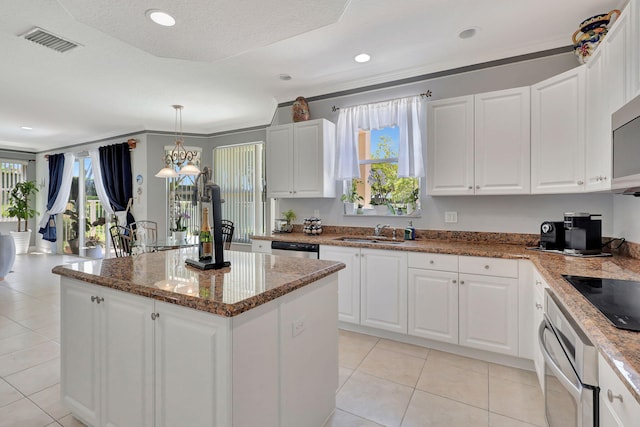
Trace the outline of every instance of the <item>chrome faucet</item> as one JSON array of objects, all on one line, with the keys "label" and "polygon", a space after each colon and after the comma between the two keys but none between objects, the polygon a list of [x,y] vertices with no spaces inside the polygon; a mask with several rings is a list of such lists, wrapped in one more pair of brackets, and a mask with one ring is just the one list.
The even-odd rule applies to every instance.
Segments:
[{"label": "chrome faucet", "polygon": [[374,228],[374,236],[380,236],[382,231],[386,228],[390,227],[390,225],[388,224],[383,225],[381,224],[377,224]]}]

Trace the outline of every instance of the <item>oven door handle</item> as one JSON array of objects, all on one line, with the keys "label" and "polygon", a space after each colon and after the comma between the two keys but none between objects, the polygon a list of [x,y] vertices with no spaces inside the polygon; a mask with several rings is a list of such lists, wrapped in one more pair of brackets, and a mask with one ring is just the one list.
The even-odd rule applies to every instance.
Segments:
[{"label": "oven door handle", "polygon": [[[539,326],[538,335],[538,339],[539,345],[545,360],[545,365],[548,366],[554,375],[563,386],[573,397],[579,403],[581,399],[581,388],[577,387],[564,373],[557,365],[545,344],[544,335],[546,329],[548,329],[546,320],[543,320]],[[551,331],[551,332],[556,340],[555,332]]]}]

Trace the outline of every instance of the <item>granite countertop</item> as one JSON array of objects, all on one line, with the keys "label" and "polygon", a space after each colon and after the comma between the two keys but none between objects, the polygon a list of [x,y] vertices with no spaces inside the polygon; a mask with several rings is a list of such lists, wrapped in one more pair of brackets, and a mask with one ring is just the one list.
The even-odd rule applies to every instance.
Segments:
[{"label": "granite countertop", "polygon": [[[544,253],[528,250],[527,246],[535,245],[531,240],[536,235],[525,235],[515,239],[519,244],[513,244],[514,239],[498,233],[490,237],[491,243],[481,241],[488,236],[482,233],[472,233],[456,232],[454,236],[444,232],[439,232],[432,238],[420,238],[402,243],[359,243],[345,242],[337,240],[350,234],[324,234],[316,236],[299,233],[281,233],[263,236],[253,236],[254,240],[273,240],[314,243],[325,245],[359,247],[420,252],[453,254],[465,256],[479,256],[530,260],[545,279],[548,284],[567,310],[597,347],[599,352],[614,370],[640,404],[640,333],[618,329],[574,288],[561,277],[564,274],[640,281],[640,259],[621,256],[594,258],[583,258]],[[445,240],[452,236],[457,240]]]},{"label": "granite countertop", "polygon": [[202,271],[185,265],[185,258],[197,258],[197,248],[185,248],[175,250],[141,254],[130,257],[104,259],[57,266],[52,271],[56,274],[86,282],[228,317],[235,316],[268,302],[343,269],[345,265],[340,262],[293,258],[245,252],[225,251],[225,259],[231,262],[231,266],[223,269]]}]

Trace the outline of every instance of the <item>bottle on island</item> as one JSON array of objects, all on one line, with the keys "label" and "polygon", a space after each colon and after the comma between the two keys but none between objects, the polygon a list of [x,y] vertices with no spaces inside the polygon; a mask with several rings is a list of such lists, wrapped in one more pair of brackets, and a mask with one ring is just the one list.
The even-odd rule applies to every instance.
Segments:
[{"label": "bottle on island", "polygon": [[203,208],[202,217],[202,222],[201,229],[199,235],[199,261],[207,263],[212,261],[213,255],[213,240],[211,230],[209,223],[209,219],[208,208]]}]

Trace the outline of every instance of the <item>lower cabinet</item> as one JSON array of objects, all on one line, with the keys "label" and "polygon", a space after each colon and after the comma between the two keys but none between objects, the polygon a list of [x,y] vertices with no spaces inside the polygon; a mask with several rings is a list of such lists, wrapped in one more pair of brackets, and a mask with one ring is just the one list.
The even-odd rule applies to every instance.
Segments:
[{"label": "lower cabinet", "polygon": [[544,288],[549,287],[537,271],[534,271],[534,294],[533,303],[531,309],[533,312],[533,329],[532,333],[533,337],[533,360],[536,373],[541,387],[544,388],[544,378],[545,374],[544,369],[544,357],[538,339],[538,330],[544,318],[545,309],[544,304]]},{"label": "lower cabinet", "polygon": [[600,421],[600,427],[625,427],[638,425],[638,420],[640,420],[640,405],[617,376],[615,372],[600,355],[598,358],[598,373],[600,390],[599,403]]},{"label": "lower cabinet", "polygon": [[358,248],[334,246],[321,246],[320,251],[320,259],[327,260],[333,260],[343,262],[346,267],[338,273],[338,280],[339,284],[338,289],[338,319],[343,322],[358,324],[360,323],[360,285],[361,269],[360,260],[361,250]]},{"label": "lower cabinet", "polygon": [[407,253],[402,251],[361,249],[361,325],[377,328],[407,334]]},{"label": "lower cabinet", "polygon": [[61,378],[63,402],[74,414],[91,426],[123,426],[230,425],[231,416],[228,401],[231,389],[230,374],[224,371],[229,363],[229,320],[126,293],[72,280],[63,280],[61,290]]}]

